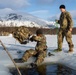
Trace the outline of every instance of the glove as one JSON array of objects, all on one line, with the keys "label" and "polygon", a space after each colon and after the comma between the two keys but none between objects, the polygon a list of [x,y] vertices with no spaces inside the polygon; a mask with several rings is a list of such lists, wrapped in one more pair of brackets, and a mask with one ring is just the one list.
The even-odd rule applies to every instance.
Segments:
[{"label": "glove", "polygon": [[30,38],[30,41],[33,42],[34,41],[33,38]]},{"label": "glove", "polygon": [[58,21],[59,20],[55,19],[55,22],[58,23]]},{"label": "glove", "polygon": [[34,36],[33,35],[30,39],[30,41],[36,41],[34,40],[35,36]]},{"label": "glove", "polygon": [[59,24],[60,23],[59,20],[55,19],[55,22]]},{"label": "glove", "polygon": [[28,40],[21,42],[21,44],[25,44],[29,43],[29,40]]}]

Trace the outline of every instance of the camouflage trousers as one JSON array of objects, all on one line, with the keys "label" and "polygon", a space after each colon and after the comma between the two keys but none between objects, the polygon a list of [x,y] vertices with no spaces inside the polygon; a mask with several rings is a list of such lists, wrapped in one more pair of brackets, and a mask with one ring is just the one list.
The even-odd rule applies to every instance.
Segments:
[{"label": "camouflage trousers", "polygon": [[27,50],[24,54],[22,58],[24,61],[27,61],[29,57],[30,58],[32,56],[36,56],[35,64],[38,65],[43,62],[45,57],[46,57],[47,52],[45,51],[39,51],[39,52],[35,50],[31,49],[29,50]]},{"label": "camouflage trousers", "polygon": [[64,37],[65,37],[69,47],[69,50],[73,48],[72,35],[71,31],[68,31],[60,29],[58,33],[58,49],[62,49],[62,45]]}]

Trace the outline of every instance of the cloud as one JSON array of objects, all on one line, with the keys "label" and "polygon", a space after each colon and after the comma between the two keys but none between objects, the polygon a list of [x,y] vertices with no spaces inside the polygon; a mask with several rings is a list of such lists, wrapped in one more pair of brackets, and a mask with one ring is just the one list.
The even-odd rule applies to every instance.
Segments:
[{"label": "cloud", "polygon": [[33,14],[42,14],[40,15],[48,13],[50,11],[46,10],[40,10],[31,12],[29,13]]},{"label": "cloud", "polygon": [[53,15],[50,17],[48,17],[48,21],[49,20],[55,21],[55,19],[59,19],[60,13],[59,14]]},{"label": "cloud", "polygon": [[48,16],[50,14],[49,10],[37,10],[39,11],[34,11],[29,13],[31,14],[44,19],[47,19],[48,18],[47,14]]},{"label": "cloud", "polygon": [[0,9],[0,16],[4,16],[8,14],[9,13],[14,13],[16,11],[11,9],[12,8],[3,8],[5,9]]},{"label": "cloud", "polygon": [[27,1],[29,0],[0,0],[0,9],[8,8],[15,9],[16,9],[28,6],[29,5],[31,4]]}]

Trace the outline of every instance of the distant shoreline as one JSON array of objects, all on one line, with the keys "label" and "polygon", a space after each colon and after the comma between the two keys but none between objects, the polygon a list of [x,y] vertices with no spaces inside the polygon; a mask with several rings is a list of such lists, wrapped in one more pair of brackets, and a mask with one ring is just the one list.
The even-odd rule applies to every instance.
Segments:
[{"label": "distant shoreline", "polygon": [[[55,34],[53,35],[57,34],[58,30],[57,28],[52,29],[50,28],[40,28],[41,29],[42,29],[44,34],[50,34],[52,35]],[[10,33],[15,32],[17,27],[0,27],[0,33],[5,32],[6,32]],[[37,29],[39,29],[39,28],[33,27],[34,28],[29,27],[25,27],[28,28],[34,35]],[[76,27],[74,27],[72,33],[72,34],[76,34]]]}]

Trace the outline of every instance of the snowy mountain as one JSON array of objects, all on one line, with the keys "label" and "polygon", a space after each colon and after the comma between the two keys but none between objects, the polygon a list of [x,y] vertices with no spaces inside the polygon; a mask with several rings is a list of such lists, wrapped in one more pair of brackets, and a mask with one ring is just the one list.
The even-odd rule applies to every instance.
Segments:
[{"label": "snowy mountain", "polygon": [[46,27],[44,28],[51,27],[55,27],[54,24],[54,22],[53,21],[49,22],[45,20],[39,18],[30,14],[26,13],[12,13],[8,14],[2,17],[1,15],[0,20],[0,26],[20,26],[33,27]]}]

